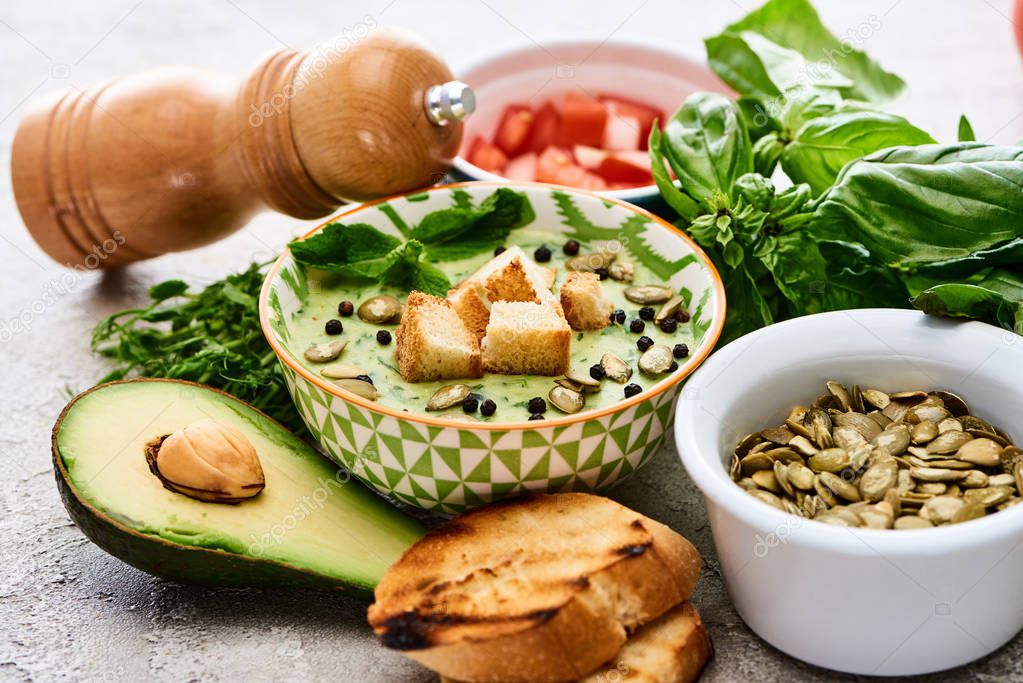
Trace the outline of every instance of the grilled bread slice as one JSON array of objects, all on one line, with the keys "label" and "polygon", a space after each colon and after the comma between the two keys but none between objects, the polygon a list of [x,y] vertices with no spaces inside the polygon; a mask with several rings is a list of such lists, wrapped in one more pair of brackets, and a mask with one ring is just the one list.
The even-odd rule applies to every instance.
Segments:
[{"label": "grilled bread slice", "polygon": [[[628,639],[612,660],[579,680],[579,683],[607,683],[614,681],[625,683],[690,683],[697,680],[713,651],[709,637],[696,611],[689,602],[678,605],[656,619],[639,627]],[[452,679],[442,677],[440,683],[457,683]]]},{"label": "grilled bread slice", "polygon": [[396,343],[395,356],[404,381],[415,382],[454,378],[476,378],[482,376],[481,353],[478,341],[469,331],[451,305],[447,300],[412,290],[409,295],[401,323],[396,331]]},{"label": "grilled bread slice", "polygon": [[539,683],[577,680],[613,658],[625,643],[628,633],[689,598],[700,570],[700,556],[689,542],[665,526],[604,497],[575,493],[534,496],[495,504],[467,513],[441,526],[413,546],[390,569],[376,589],[376,601],[369,609],[369,623],[386,646],[401,650],[424,665],[454,680]]}]

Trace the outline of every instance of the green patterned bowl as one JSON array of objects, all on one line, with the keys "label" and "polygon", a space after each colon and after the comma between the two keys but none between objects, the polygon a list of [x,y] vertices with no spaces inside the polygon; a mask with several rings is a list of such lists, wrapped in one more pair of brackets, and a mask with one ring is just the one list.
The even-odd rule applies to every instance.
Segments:
[{"label": "green patterned bowl", "polygon": [[[323,450],[334,460],[381,493],[419,507],[450,514],[522,491],[602,491],[625,478],[656,454],[672,424],[681,382],[707,357],[719,336],[724,322],[725,300],[721,278],[700,248],[672,225],[630,204],[579,190],[544,184],[507,184],[527,194],[536,216],[530,228],[551,233],[554,244],[573,238],[586,242],[617,240],[632,259],[642,263],[688,298],[695,346],[681,369],[636,396],[607,407],[535,422],[466,422],[401,411],[369,401],[344,390],[307,369],[289,346],[289,325],[303,305],[307,289],[304,271],[286,252],[273,265],[264,284],[259,303],[263,331],[277,355],[296,406]],[[469,193],[475,203],[490,195],[498,184],[486,182],[441,186],[417,194],[393,197],[362,205],[342,215],[345,220],[363,222],[396,235],[395,216],[412,223],[432,211],[453,205],[455,193]]]}]

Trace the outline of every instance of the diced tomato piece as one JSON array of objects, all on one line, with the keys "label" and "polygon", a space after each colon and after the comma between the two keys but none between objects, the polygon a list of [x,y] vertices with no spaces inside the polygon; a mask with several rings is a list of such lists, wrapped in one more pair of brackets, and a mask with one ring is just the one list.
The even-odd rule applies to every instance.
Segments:
[{"label": "diced tomato piece", "polygon": [[511,180],[533,182],[536,178],[536,168],[537,158],[536,154],[530,152],[519,156],[509,161],[503,174],[505,178]]},{"label": "diced tomato piece", "polygon": [[599,97],[600,101],[607,105],[613,116],[630,117],[637,119],[639,123],[640,133],[640,149],[646,150],[648,148],[647,141],[655,119],[659,120],[662,124],[666,121],[663,112],[657,108],[637,101],[615,95],[601,94]]},{"label": "diced tomato piece", "polygon": [[550,102],[545,102],[536,113],[534,119],[526,146],[526,151],[539,154],[548,147],[554,144],[561,124],[561,117],[554,105]]},{"label": "diced tomato piece", "polygon": [[508,157],[513,157],[524,151],[534,118],[532,110],[527,105],[509,105],[504,110],[494,137],[494,142]]},{"label": "diced tomato piece", "polygon": [[481,137],[476,137],[471,144],[467,158],[469,162],[479,168],[489,172],[499,174],[503,172],[508,159],[504,152],[496,146],[488,142]]},{"label": "diced tomato piece", "polygon": [[612,151],[636,151],[640,149],[640,143],[641,129],[639,119],[631,116],[622,116],[609,109],[609,114],[603,137],[603,148]]},{"label": "diced tomato piece", "polygon": [[584,168],[591,170],[596,169],[604,160],[608,156],[608,152],[602,149],[581,145],[575,145],[573,149],[574,156],[577,163]]},{"label": "diced tomato piece", "polygon": [[584,93],[570,91],[565,95],[562,110],[562,120],[558,136],[558,145],[571,146],[577,144],[598,147],[602,146],[608,111],[600,101]]},{"label": "diced tomato piece", "polygon": [[653,180],[648,163],[643,166],[639,166],[623,158],[612,154],[607,157],[594,172],[609,183],[628,183],[636,185],[650,184]]},{"label": "diced tomato piece", "polygon": [[571,155],[567,150],[557,147],[549,147],[541,154],[536,163],[536,177],[538,181],[595,190],[601,190],[606,189],[606,183],[603,179],[574,163]]}]

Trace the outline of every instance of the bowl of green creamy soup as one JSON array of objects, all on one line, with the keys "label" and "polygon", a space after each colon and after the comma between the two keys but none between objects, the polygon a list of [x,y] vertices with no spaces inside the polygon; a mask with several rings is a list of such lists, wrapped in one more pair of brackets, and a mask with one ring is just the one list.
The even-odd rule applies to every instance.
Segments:
[{"label": "bowl of green creamy soup", "polygon": [[293,243],[269,271],[259,302],[263,331],[276,354],[301,417],[326,454],[381,493],[422,508],[450,514],[519,492],[602,491],[628,476],[656,454],[672,422],[681,383],[710,353],[723,328],[725,304],[723,282],[703,251],[674,226],[633,205],[580,190],[540,184],[463,183],[363,204],[325,223]]}]

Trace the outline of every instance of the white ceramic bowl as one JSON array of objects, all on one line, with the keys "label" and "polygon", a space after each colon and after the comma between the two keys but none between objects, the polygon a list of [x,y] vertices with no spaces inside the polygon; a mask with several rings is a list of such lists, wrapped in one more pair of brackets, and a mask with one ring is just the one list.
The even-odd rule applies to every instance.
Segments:
[{"label": "white ceramic bowl", "polygon": [[[690,56],[672,48],[624,40],[607,40],[579,39],[527,45],[495,53],[455,70],[458,77],[473,87],[478,104],[476,112],[466,121],[463,144],[469,144],[477,135],[491,140],[505,106],[514,103],[526,103],[536,107],[545,101],[558,98],[568,90],[579,89],[593,94],[606,93],[619,95],[653,105],[670,117],[693,91],[707,90],[731,94],[730,90],[705,64],[702,57]],[[655,211],[659,195],[655,185],[603,193]],[[499,181],[503,177],[482,170],[459,156],[454,162],[453,175],[459,179]]]},{"label": "white ceramic bowl", "polygon": [[754,499],[730,480],[726,468],[735,444],[744,434],[782,422],[789,408],[819,394],[826,378],[889,390],[911,388],[952,390],[967,399],[973,412],[1020,440],[1023,428],[1023,338],[983,323],[940,320],[912,311],[880,309],[827,313],[787,321],[752,333],[719,350],[693,375],[680,396],[675,428],[678,449],[685,468],[704,495],[727,588],[740,615],[757,634],[782,651],[810,663],[845,672],[874,675],[922,674],[962,665],[994,651],[1023,628],[1023,505],[958,525],[911,531],[870,530],[835,527],[788,515]]}]

